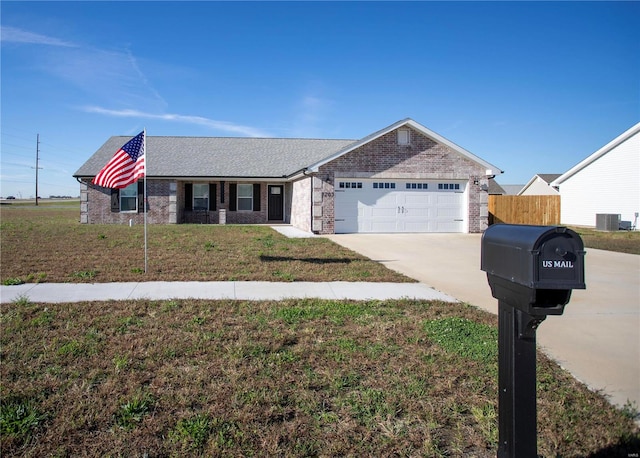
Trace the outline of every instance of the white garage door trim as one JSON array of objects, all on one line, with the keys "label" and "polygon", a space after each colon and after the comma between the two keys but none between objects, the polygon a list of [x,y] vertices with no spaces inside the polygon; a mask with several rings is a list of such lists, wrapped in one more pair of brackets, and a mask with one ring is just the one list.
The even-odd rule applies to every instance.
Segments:
[{"label": "white garage door trim", "polygon": [[466,201],[467,182],[455,180],[381,180],[342,178],[337,178],[335,182],[335,200],[334,205],[335,233],[344,233],[451,232],[466,232],[467,222]]}]

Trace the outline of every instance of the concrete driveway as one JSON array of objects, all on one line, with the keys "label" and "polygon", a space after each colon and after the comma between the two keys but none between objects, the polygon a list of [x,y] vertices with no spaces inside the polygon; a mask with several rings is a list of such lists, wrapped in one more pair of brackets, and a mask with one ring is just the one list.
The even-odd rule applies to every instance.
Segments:
[{"label": "concrete driveway", "polygon": [[[585,267],[586,290],[574,290],[563,316],[549,316],[537,331],[538,345],[550,356],[592,389],[603,391],[615,405],[622,406],[629,400],[636,403],[636,407],[640,409],[640,256],[586,248]],[[492,297],[485,273],[480,270],[481,234],[343,234],[327,236],[331,240],[453,297],[497,314],[497,300]]]}]

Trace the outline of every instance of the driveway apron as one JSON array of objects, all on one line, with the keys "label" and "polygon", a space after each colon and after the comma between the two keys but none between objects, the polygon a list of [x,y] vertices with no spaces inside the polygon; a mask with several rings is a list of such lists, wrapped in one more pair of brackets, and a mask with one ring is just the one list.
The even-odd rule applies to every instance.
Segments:
[{"label": "driveway apron", "polygon": [[[614,405],[623,406],[630,400],[640,407],[640,256],[586,248],[585,265],[586,290],[574,290],[563,316],[549,316],[537,331],[537,344],[563,367],[592,389],[602,391]],[[326,237],[337,243],[455,298],[496,314],[498,301],[492,297],[485,273],[480,270],[481,234],[340,234]]]}]

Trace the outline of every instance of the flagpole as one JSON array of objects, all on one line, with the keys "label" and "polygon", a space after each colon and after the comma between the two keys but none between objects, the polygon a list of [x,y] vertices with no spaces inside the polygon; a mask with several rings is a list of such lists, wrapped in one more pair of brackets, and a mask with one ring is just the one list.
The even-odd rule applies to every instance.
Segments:
[{"label": "flagpole", "polygon": [[147,243],[147,209],[148,205],[147,198],[147,182],[148,162],[147,145],[147,141],[146,126],[143,131],[144,150],[144,161],[145,159],[144,168],[144,208],[144,271],[146,275],[148,268]]}]

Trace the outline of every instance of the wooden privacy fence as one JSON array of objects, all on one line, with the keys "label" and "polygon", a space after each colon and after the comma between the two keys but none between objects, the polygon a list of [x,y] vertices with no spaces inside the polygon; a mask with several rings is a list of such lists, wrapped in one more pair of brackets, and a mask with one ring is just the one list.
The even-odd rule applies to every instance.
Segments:
[{"label": "wooden privacy fence", "polygon": [[489,217],[489,225],[498,223],[517,224],[546,225],[560,225],[560,195],[509,196],[497,195],[489,195],[488,205]]}]

